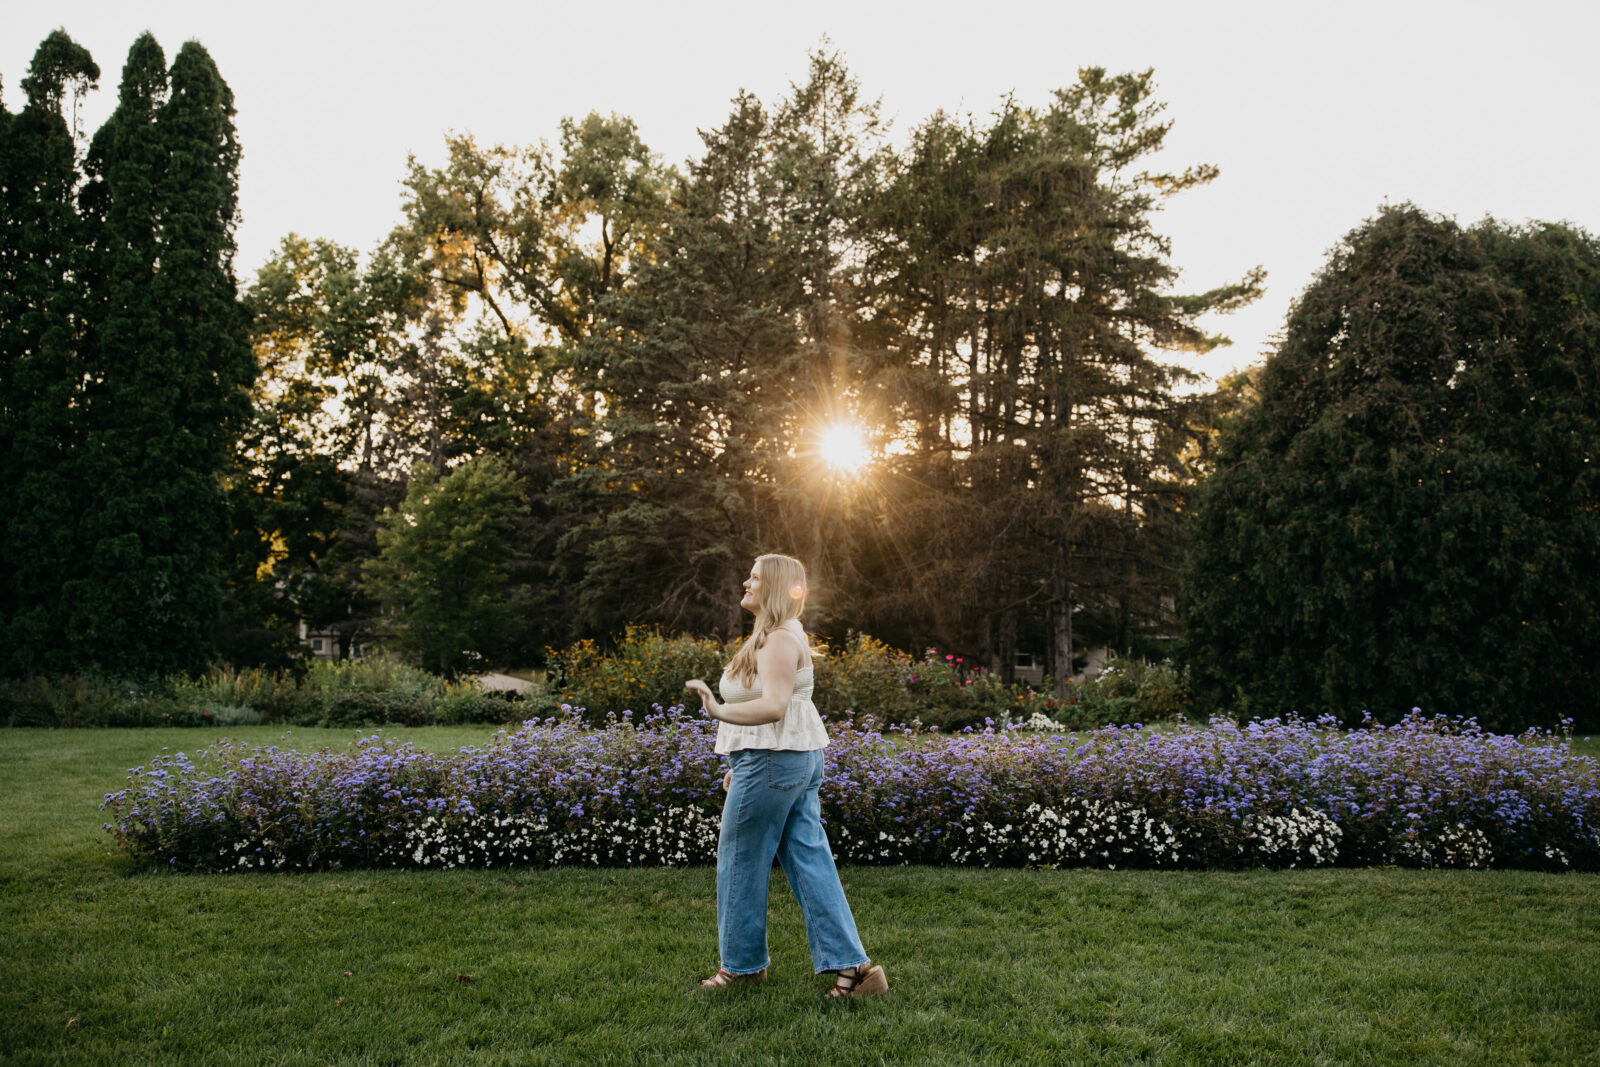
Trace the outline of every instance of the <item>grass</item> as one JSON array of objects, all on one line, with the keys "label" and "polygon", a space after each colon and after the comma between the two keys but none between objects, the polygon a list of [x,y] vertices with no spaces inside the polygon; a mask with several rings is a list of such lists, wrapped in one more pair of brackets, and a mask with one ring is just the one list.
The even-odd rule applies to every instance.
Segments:
[{"label": "grass", "polygon": [[[1339,871],[1211,873],[845,868],[845,882],[870,952],[888,967],[893,991],[884,1001],[825,1004],[809,967],[801,916],[778,875],[773,893],[771,982],[706,996],[692,982],[715,968],[714,881],[711,870],[376,872],[312,875],[175,876],[147,870],[112,850],[96,803],[158,749],[202,746],[216,735],[184,730],[13,730],[0,733],[0,946],[8,965],[0,991],[0,1059],[8,1063],[1062,1063],[1422,1063],[1435,1064],[1600,1063],[1600,877],[1516,872]],[[433,749],[487,740],[491,726],[393,731]],[[343,744],[353,731],[295,730],[295,745]],[[257,743],[279,738],[276,727],[228,730]]]},{"label": "grass", "polygon": [[1600,736],[1584,735],[1575,737],[1571,740],[1571,749],[1574,754],[1596,758],[1600,758]]}]

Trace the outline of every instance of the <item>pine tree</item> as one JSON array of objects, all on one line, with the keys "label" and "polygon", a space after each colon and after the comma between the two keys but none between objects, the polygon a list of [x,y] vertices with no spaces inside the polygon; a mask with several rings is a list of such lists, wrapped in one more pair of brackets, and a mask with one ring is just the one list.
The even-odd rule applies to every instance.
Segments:
[{"label": "pine tree", "polygon": [[580,624],[595,632],[619,631],[623,623],[650,621],[733,634],[742,626],[733,595],[753,556],[788,535],[772,514],[774,468],[789,447],[785,431],[800,405],[801,340],[796,319],[804,299],[798,260],[775,220],[779,191],[771,166],[768,116],[754,97],[740,95],[726,124],[705,135],[706,151],[681,186],[672,212],[635,284],[614,298],[600,328],[578,354],[579,381],[605,398],[604,414],[594,421],[590,459],[567,486],[567,500],[596,516],[588,526],[571,534],[569,551],[582,553]]},{"label": "pine tree", "polygon": [[[1167,132],[1147,74],[1113,76],[1088,68],[1043,111],[1007,102],[985,130],[964,128],[938,115],[920,131],[880,204],[887,238],[874,264],[879,283],[910,336],[902,348],[902,418],[920,451],[945,451],[956,460],[935,476],[942,507],[961,516],[961,525],[932,556],[964,561],[963,592],[979,616],[975,627],[1005,663],[1017,628],[1030,616],[1059,687],[1073,672],[1078,614],[1087,609],[1104,638],[1131,637],[1128,611],[1142,582],[1136,565],[1159,554],[1144,532],[1181,477],[1178,387],[1187,374],[1161,354],[1216,344],[1196,327],[1198,315],[1246,302],[1259,292],[1260,273],[1210,293],[1185,297],[1168,292],[1175,273],[1152,219],[1158,199],[1211,179],[1212,167],[1165,175],[1136,171],[1134,166],[1160,147]],[[1144,593],[1143,601],[1158,608],[1162,598]]]}]

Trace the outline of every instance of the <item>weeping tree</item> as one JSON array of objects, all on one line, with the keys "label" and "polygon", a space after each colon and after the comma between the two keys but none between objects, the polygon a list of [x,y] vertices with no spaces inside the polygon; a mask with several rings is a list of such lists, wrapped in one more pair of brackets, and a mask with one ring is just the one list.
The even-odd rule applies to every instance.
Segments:
[{"label": "weeping tree", "polygon": [[1412,708],[1475,716],[1488,727],[1510,729],[1572,717],[1586,730],[1599,725],[1594,697],[1600,644],[1600,241],[1563,225],[1510,227],[1489,220],[1468,230],[1409,206],[1389,208],[1345,237],[1291,312],[1284,341],[1259,374],[1258,397],[1223,430],[1214,471],[1202,484],[1190,534],[1181,605],[1197,687],[1212,704],[1255,715],[1330,713],[1350,722],[1366,712],[1390,719]]}]

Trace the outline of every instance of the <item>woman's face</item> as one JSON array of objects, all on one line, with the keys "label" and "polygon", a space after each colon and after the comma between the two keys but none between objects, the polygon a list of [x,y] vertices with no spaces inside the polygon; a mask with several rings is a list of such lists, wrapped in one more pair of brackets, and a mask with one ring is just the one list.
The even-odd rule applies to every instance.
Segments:
[{"label": "woman's face", "polygon": [[757,566],[753,565],[749,575],[743,584],[744,594],[740,602],[741,607],[753,613],[756,609],[760,586],[760,580]]}]

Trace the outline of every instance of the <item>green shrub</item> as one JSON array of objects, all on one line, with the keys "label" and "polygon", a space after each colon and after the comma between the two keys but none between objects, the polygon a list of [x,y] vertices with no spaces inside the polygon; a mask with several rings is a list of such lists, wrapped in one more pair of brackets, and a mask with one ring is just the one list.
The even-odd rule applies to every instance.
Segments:
[{"label": "green shrub", "polygon": [[866,634],[851,632],[843,646],[836,650],[824,649],[816,661],[814,701],[826,720],[858,723],[870,718],[881,724],[909,722],[917,707],[909,689],[914,663],[908,654],[891,648]]},{"label": "green shrub", "polygon": [[1186,673],[1168,661],[1151,664],[1138,659],[1112,658],[1104,670],[1084,687],[1090,700],[1106,703],[1133,717],[1106,721],[1134,722],[1172,721],[1182,717],[1190,707],[1192,699]]},{"label": "green shrub", "polygon": [[[544,691],[522,696],[485,693],[472,682],[450,683],[424,670],[386,659],[311,663],[303,674],[215,668],[198,677],[135,682],[87,674],[0,682],[0,720],[13,726],[249,725],[259,723],[333,727],[513,722],[559,715],[566,704],[594,725],[631,711],[636,717],[686,703],[683,681],[698,676],[714,683],[737,645],[630,626],[610,655],[587,639],[551,655]],[[1190,705],[1186,674],[1169,664],[1116,658],[1098,678],[1072,686],[1064,700],[1019,684],[1008,686],[987,671],[930,648],[919,661],[864,634],[851,633],[841,647],[817,649],[815,701],[827,721],[892,725],[916,723],[947,732],[993,723],[1025,722],[1036,712],[1072,728],[1179,719]]]},{"label": "green shrub", "polygon": [[0,721],[11,726],[234,726],[276,723],[300,726],[353,727],[387,724],[417,726],[436,722],[457,723],[511,722],[553,713],[555,704],[542,698],[525,706],[515,694],[486,694],[471,682],[449,683],[425,671],[383,659],[347,662],[316,661],[298,678],[290,672],[214,668],[195,678],[178,677],[135,683],[88,674],[0,681]]},{"label": "green shrub", "polygon": [[93,725],[84,721],[69,708],[64,722],[61,712],[62,693],[52,692],[80,679],[74,677],[53,679],[41,677],[31,677],[24,679],[7,679],[0,683],[0,710],[4,715],[7,725],[13,727],[80,725]]},{"label": "green shrub", "polygon": [[542,691],[533,691],[521,695],[508,705],[508,717],[505,722],[520,722],[536,719],[560,718],[563,714],[561,710],[563,702],[558,694]]},{"label": "green shrub", "polygon": [[197,678],[178,683],[174,688],[198,703],[245,707],[261,709],[272,704],[279,688],[286,685],[291,687],[295,685],[293,674],[269,672],[261,668],[236,669],[231,667],[212,667]]},{"label": "green shrub", "polygon": [[320,660],[311,663],[299,685],[321,694],[326,699],[349,693],[398,694],[432,703],[443,694],[446,682],[441,678],[425,670],[393,660],[376,658],[335,662]]},{"label": "green shrub", "polygon": [[519,721],[524,718],[521,694],[502,691],[484,691],[471,682],[448,683],[436,706],[433,721],[440,724],[497,723]]},{"label": "green shrub", "polygon": [[971,683],[935,694],[917,709],[915,718],[924,728],[936,728],[945,732],[955,732],[969,727],[980,728],[988,722],[998,724],[1019,716],[1021,697],[1013,688],[985,681]]},{"label": "green shrub", "polygon": [[76,674],[52,677],[37,677],[0,683],[0,712],[9,726],[93,727],[163,725],[203,725],[208,721],[199,704],[182,692],[179,683],[163,681],[143,682],[123,680],[95,674]]},{"label": "green shrub", "polygon": [[317,719],[294,724],[338,728],[391,724],[411,726],[427,725],[433,702],[427,702],[418,694],[399,691],[379,691],[349,690],[327,694]]},{"label": "green shrub", "polygon": [[445,686],[443,680],[423,670],[387,659],[367,659],[351,661],[315,661],[298,682],[293,700],[277,700],[283,720],[293,725],[344,727],[391,724],[416,726],[428,724]]},{"label": "green shrub", "polygon": [[1013,720],[1026,720],[1032,711],[1025,710],[1034,692],[1024,684],[1007,685],[985,668],[974,666],[962,657],[949,653],[941,654],[935,649],[928,649],[921,660],[915,663],[907,684],[915,707],[915,720],[923,726],[949,732],[971,727],[982,727],[988,722],[1000,724]]},{"label": "green shrub", "polygon": [[546,687],[560,702],[580,710],[589,722],[603,722],[607,716],[630,711],[639,717],[655,709],[682,705],[690,695],[684,688],[685,681],[700,677],[715,685],[723,666],[737,647],[708,638],[695,638],[684,635],[666,636],[654,628],[629,626],[612,654],[603,653],[593,640],[582,640],[559,652],[549,649]]},{"label": "green shrub", "polygon": [[204,703],[199,706],[200,713],[210,724],[222,727],[260,725],[265,722],[265,714],[248,705],[215,703]]},{"label": "green shrub", "polygon": [[1169,662],[1149,664],[1137,659],[1113,658],[1100,674],[1090,679],[1071,683],[1065,697],[1056,697],[1047,682],[1043,691],[1030,694],[1019,709],[1022,720],[1037,711],[1072,729],[1091,729],[1112,724],[1143,723],[1181,720],[1192,706],[1186,673]]}]

